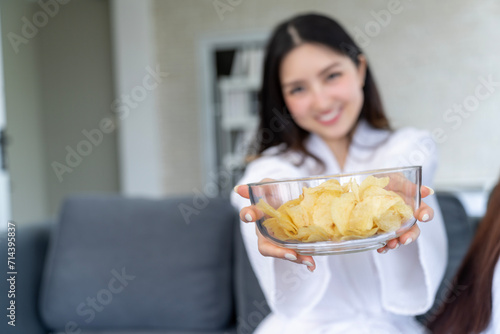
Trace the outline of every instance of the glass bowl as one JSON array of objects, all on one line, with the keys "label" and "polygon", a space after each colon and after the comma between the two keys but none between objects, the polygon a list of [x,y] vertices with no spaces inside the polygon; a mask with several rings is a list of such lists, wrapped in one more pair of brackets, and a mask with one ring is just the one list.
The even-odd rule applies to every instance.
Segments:
[{"label": "glass bowl", "polygon": [[256,224],[261,234],[275,245],[293,250],[302,255],[325,255],[349,253],[377,249],[386,245],[388,240],[398,237],[411,228],[416,221],[413,213],[420,207],[421,165],[407,167],[373,170],[354,173],[281,180],[248,184],[251,203],[255,206],[259,215]]}]

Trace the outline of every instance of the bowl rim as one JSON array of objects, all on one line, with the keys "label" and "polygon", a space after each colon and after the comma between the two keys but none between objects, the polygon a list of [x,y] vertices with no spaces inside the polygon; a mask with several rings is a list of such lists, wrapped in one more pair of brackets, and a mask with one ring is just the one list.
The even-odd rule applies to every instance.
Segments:
[{"label": "bowl rim", "polygon": [[252,187],[272,184],[292,182],[298,182],[316,180],[328,179],[346,177],[350,177],[363,175],[370,174],[385,173],[398,171],[411,170],[422,170],[422,165],[412,165],[414,166],[397,167],[380,169],[376,169],[357,172],[343,173],[327,175],[322,175],[309,177],[299,178],[288,178],[270,181],[260,182],[252,182],[247,184],[247,186]]}]

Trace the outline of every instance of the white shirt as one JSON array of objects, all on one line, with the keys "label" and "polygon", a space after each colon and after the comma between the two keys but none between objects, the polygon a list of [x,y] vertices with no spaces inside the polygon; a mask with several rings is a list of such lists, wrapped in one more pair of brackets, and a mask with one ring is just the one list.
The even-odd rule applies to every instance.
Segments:
[{"label": "white shirt", "polygon": [[[417,241],[384,254],[373,251],[352,254],[315,257],[316,271],[310,274],[305,265],[299,265],[285,260],[261,256],[258,250],[254,224],[242,223],[242,234],[249,258],[272,312],[259,326],[256,333],[289,334],[300,333],[323,334],[346,333],[419,333],[424,331],[412,317],[426,312],[432,305],[445,270],[447,255],[447,241],[441,214],[435,196],[431,196],[424,201],[435,210],[434,220],[426,223],[419,223],[421,234]],[[326,168],[321,174],[333,174],[411,165],[423,165],[423,184],[430,186],[436,167],[436,148],[428,133],[410,128],[401,129],[392,133],[371,128],[365,121],[361,121],[355,131],[343,172],[340,168],[333,154],[324,141],[312,133],[306,143],[307,149],[325,162]],[[250,163],[238,184],[257,182],[266,177],[277,179],[305,177],[321,173],[313,159],[307,158],[303,165],[296,167],[293,162],[300,161],[300,155],[292,152],[277,155],[278,147],[267,149],[262,157]],[[250,204],[248,200],[232,193],[231,201],[238,210]]]}]

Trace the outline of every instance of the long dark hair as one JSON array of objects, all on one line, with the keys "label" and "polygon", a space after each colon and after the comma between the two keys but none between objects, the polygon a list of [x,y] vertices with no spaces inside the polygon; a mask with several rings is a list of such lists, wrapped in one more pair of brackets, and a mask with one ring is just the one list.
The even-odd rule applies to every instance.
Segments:
[{"label": "long dark hair", "polygon": [[[255,152],[249,155],[249,160],[259,156],[265,149],[285,143],[284,150],[293,150],[303,153],[303,157],[310,156],[322,164],[321,160],[314,156],[305,148],[304,142],[310,133],[298,126],[292,118],[285,104],[282,92],[279,72],[281,62],[289,52],[300,44],[309,42],[322,44],[349,58],[359,67],[359,56],[363,54],[360,49],[339,23],[328,17],[316,14],[308,14],[298,16],[284,22],[277,26],[267,45],[264,65],[263,82],[259,96],[260,104],[259,108],[260,122],[256,139]],[[385,115],[379,93],[369,67],[367,66],[363,90],[364,100],[361,112],[358,121],[364,118],[372,127],[380,129],[390,129],[389,121]]]},{"label": "long dark hair", "polygon": [[435,317],[426,325],[432,333],[461,334],[472,334],[479,333],[485,330],[491,320],[492,310],[492,284],[495,267],[499,259],[500,251],[500,180],[490,195],[486,213],[479,225],[477,232],[448,292],[448,298],[451,302],[443,304]]}]

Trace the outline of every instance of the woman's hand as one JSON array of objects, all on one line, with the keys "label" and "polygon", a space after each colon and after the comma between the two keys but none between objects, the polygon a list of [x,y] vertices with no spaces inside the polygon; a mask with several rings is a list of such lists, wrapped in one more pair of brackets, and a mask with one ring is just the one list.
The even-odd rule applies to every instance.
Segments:
[{"label": "woman's hand", "polygon": [[[418,224],[414,224],[410,229],[398,238],[392,239],[387,242],[386,246],[379,248],[377,251],[382,254],[386,253],[388,250],[397,248],[401,245],[407,245],[413,242],[418,238],[420,234],[420,230]],[[419,221],[426,222],[432,220],[434,215],[434,210],[426,204],[427,203],[422,202],[419,208],[414,213],[415,218]],[[424,198],[430,195],[434,194],[434,190],[425,186],[421,186],[421,198]]]},{"label": "woman's hand", "polygon": [[[263,256],[284,259],[296,263],[306,265],[309,271],[313,272],[316,268],[314,259],[310,256],[306,256],[298,254],[293,250],[276,246],[266,239],[260,232],[256,226],[255,226],[258,239],[258,247],[259,251]],[[253,206],[244,207],[240,212],[240,218],[242,221],[247,223],[254,222],[260,218],[262,214],[260,210],[257,209]],[[248,187],[244,185],[240,185],[235,187],[234,191],[244,198],[249,198],[249,194]],[[272,179],[264,179],[260,182],[273,181]]]}]

